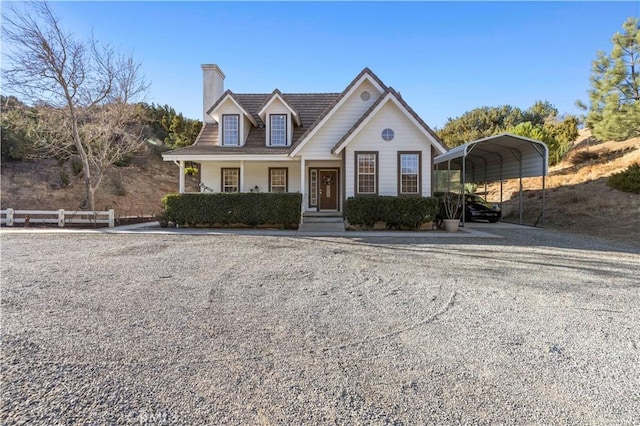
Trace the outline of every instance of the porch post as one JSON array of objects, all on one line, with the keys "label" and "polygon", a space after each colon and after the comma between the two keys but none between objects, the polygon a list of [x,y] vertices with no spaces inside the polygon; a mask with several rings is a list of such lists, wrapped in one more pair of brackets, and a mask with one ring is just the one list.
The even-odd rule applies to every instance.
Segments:
[{"label": "porch post", "polygon": [[301,212],[300,222],[302,225],[303,221],[303,215],[305,210],[306,190],[305,182],[306,172],[306,166],[304,157],[301,157],[301,170],[300,174],[301,178],[300,185],[300,191],[302,195]]},{"label": "porch post", "polygon": [[185,193],[185,175],[184,171],[185,167],[185,162],[180,160],[179,165],[179,193],[181,194]]},{"label": "porch post", "polygon": [[241,160],[240,163],[240,185],[239,192],[245,192],[244,190],[245,186],[244,171],[244,160]]}]

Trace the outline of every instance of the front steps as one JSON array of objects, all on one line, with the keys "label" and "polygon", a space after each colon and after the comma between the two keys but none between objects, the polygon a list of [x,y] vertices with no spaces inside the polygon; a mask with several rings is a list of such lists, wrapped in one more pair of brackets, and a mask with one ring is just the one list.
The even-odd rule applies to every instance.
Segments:
[{"label": "front steps", "polygon": [[317,232],[340,233],[344,233],[345,231],[344,222],[342,216],[332,215],[305,214],[303,217],[303,223],[299,225],[298,231],[303,232]]}]

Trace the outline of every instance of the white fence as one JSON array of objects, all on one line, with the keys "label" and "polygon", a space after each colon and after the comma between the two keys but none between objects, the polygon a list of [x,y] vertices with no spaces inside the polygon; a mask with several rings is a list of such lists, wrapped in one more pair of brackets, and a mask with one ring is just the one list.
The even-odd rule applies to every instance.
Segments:
[{"label": "white fence", "polygon": [[5,210],[0,210],[0,223],[9,227],[14,226],[14,224],[47,223],[56,224],[60,227],[64,227],[65,224],[108,224],[109,227],[114,227],[114,210],[102,211],[66,211],[63,209],[50,211],[32,210],[15,210],[9,208]]}]

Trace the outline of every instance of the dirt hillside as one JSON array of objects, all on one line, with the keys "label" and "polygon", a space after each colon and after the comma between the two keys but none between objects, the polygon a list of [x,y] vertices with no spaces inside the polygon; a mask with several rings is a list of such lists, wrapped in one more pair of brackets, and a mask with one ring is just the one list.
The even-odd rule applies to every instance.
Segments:
[{"label": "dirt hillside", "polygon": [[[622,192],[606,186],[607,179],[611,174],[624,170],[629,166],[640,161],[640,138],[634,138],[620,142],[599,142],[592,138],[589,130],[583,130],[566,158],[560,163],[551,167],[548,175],[545,180],[546,192],[546,204],[545,227],[610,239],[640,244],[640,195]],[[523,179],[524,221],[530,224],[539,219],[542,203],[542,178],[537,178]],[[519,215],[517,211],[519,183],[517,179],[503,183],[503,200],[510,200],[505,211],[507,220],[517,221]],[[500,190],[499,183],[488,187],[488,199],[494,202],[500,200]],[[485,188],[478,188],[479,192]]]},{"label": "dirt hillside", "polygon": [[[179,175],[177,166],[170,162],[163,162],[159,156],[149,153],[135,158],[130,166],[113,168],[104,178],[96,194],[96,208],[100,210],[113,208],[117,218],[134,216],[139,217],[153,215],[159,212],[161,198],[168,193],[177,192]],[[70,164],[65,165],[64,172],[69,179],[68,184],[64,187],[60,168],[54,159],[36,162],[3,162],[1,166],[1,194],[0,201],[3,208],[53,210],[61,209],[77,210],[84,197],[84,186],[82,178],[74,176]],[[187,191],[198,191],[198,178],[186,177]]]}]

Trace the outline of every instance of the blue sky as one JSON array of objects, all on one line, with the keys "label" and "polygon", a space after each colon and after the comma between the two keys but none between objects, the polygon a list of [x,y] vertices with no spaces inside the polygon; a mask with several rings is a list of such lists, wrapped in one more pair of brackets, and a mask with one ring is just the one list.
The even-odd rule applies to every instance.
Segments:
[{"label": "blue sky", "polygon": [[610,50],[610,39],[627,17],[640,15],[639,2],[348,2],[257,2],[54,2],[51,6],[61,19],[63,27],[81,37],[88,37],[93,32],[96,38],[133,53],[143,64],[144,73],[152,84],[147,101],[170,105],[187,117],[201,119],[202,86],[200,63],[217,63],[226,74],[225,88],[241,93],[266,93],[277,87],[284,92],[339,92],[367,65],[388,85],[394,87],[427,123],[440,128],[449,117],[456,117],[475,107],[509,104],[527,109],[537,99],[550,100],[562,113],[577,113],[575,99],[587,100],[591,64],[597,50]]}]

